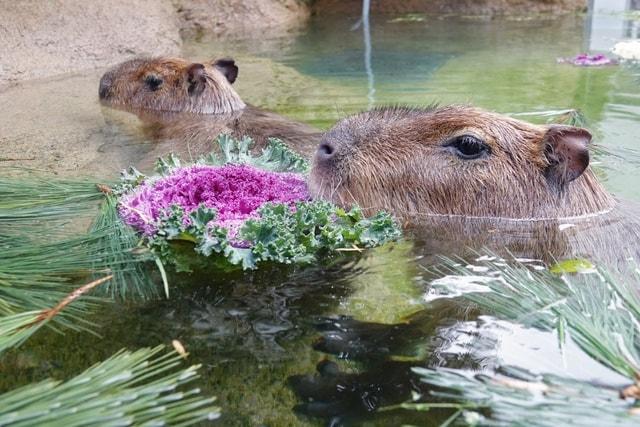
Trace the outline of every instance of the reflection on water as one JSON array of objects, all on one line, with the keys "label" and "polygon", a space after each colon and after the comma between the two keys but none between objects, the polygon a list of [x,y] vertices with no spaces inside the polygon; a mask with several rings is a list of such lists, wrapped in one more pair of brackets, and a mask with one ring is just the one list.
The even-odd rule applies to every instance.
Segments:
[{"label": "reflection on water", "polygon": [[[465,244],[483,242],[480,235],[495,246],[506,245],[502,235],[465,229],[448,236],[426,227],[411,239],[329,266],[218,277],[176,276],[173,300],[110,307],[94,319],[102,325],[102,340],[83,334],[41,334],[2,364],[2,389],[45,376],[66,377],[122,347],[134,348],[179,339],[191,354],[192,362],[204,365],[202,388],[219,397],[226,425],[320,425],[321,420],[298,416],[290,409],[300,401],[285,384],[288,377],[314,372],[316,363],[326,356],[312,347],[335,353],[335,341],[326,341],[327,325],[318,317],[348,315],[360,321],[400,325],[382,332],[373,324],[360,325],[350,336],[367,358],[339,362],[340,369],[356,375],[361,385],[376,379],[400,388],[383,396],[389,402],[405,397],[408,368],[414,364],[489,369],[503,363],[535,370],[616,383],[620,378],[597,366],[571,344],[560,354],[555,336],[494,320],[454,301],[424,301],[436,273],[424,271],[438,262],[440,255],[464,255],[471,263],[476,255],[464,251]],[[235,56],[241,69],[236,89],[247,102],[325,129],[343,115],[368,107],[371,93],[370,77],[375,80],[375,104],[469,103],[506,113],[580,108],[603,149],[594,160],[609,190],[623,198],[640,200],[640,152],[635,142],[640,120],[639,72],[628,66],[584,70],[555,62],[556,57],[571,56],[590,46],[602,50],[614,43],[610,32],[598,31],[604,20],[574,16],[557,20],[456,20],[427,17],[423,20],[399,20],[392,16],[371,16],[370,27],[371,45],[370,76],[365,69],[362,31],[353,28],[360,17],[337,17],[312,21],[309,27],[288,38],[218,42],[200,38],[185,45],[185,56],[197,57]],[[0,89],[0,102],[5,107],[0,117],[0,166],[23,165],[67,175],[95,174],[111,178],[141,152],[145,155],[157,148],[143,121],[130,114],[101,109],[97,99],[98,72],[32,83],[23,83]],[[436,414],[413,421],[408,414],[390,413],[364,417],[369,425],[440,423],[447,414]],[[544,244],[565,245],[565,238],[551,239],[545,234],[535,237]],[[372,357],[391,354],[414,358],[402,363]],[[511,230],[508,238],[516,244],[527,237],[523,231]],[[607,16],[607,24],[627,19],[616,14]],[[350,403],[335,410],[351,410],[361,403]],[[520,244],[523,256],[531,248]],[[324,324],[323,341],[316,341]]]}]

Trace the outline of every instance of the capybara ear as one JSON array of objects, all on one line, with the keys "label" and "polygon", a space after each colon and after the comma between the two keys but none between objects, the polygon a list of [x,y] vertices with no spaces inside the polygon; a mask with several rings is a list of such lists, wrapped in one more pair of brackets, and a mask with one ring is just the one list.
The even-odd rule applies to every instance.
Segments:
[{"label": "capybara ear", "polygon": [[193,96],[197,96],[201,94],[204,90],[206,86],[206,82],[205,69],[204,65],[199,63],[193,63],[188,67],[186,71],[187,75],[187,80],[189,85],[188,90],[189,95]]},{"label": "capybara ear", "polygon": [[593,136],[585,129],[570,126],[554,125],[549,128],[544,137],[544,152],[548,162],[545,172],[546,177],[552,185],[559,189],[563,189],[567,183],[576,179],[584,172],[589,163],[589,155],[588,146]]},{"label": "capybara ear", "polygon": [[238,75],[239,68],[235,64],[234,59],[230,58],[222,58],[224,59],[219,59],[213,62],[213,66],[217,68],[227,79],[230,83],[234,83]]}]

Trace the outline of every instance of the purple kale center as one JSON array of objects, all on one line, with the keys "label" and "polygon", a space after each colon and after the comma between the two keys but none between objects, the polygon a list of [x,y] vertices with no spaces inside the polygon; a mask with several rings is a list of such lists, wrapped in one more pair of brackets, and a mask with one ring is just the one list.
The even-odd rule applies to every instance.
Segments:
[{"label": "purple kale center", "polygon": [[183,221],[187,224],[189,214],[201,205],[217,210],[215,224],[228,229],[230,237],[235,235],[240,226],[248,219],[257,217],[257,210],[266,202],[287,204],[294,208],[296,202],[310,200],[310,196],[303,176],[291,173],[277,173],[258,169],[245,165],[226,165],[221,167],[202,165],[195,165],[174,170],[170,175],[151,181],[147,181],[120,199],[119,212],[123,221],[145,234],[152,235],[157,231],[159,221],[173,205],[181,206],[185,214]]}]

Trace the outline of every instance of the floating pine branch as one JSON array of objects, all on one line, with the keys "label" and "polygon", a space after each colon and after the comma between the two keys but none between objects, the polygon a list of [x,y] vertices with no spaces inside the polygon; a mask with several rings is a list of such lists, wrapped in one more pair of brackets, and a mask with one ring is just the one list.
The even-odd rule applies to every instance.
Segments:
[{"label": "floating pine branch", "polygon": [[445,403],[406,403],[401,406],[406,409],[422,411],[436,408],[447,407],[457,410],[454,421],[460,424],[480,426],[528,426],[532,427],[585,426],[636,426],[640,420],[638,409],[632,401],[621,399],[617,390],[589,383],[551,375],[534,375],[526,371],[510,368],[494,375],[476,374],[444,368],[436,369],[414,368],[414,372],[432,389],[431,397]]},{"label": "floating pine branch", "polygon": [[[524,264],[506,265],[494,256],[483,263],[489,270],[477,284],[484,292],[468,292],[462,296],[479,305],[488,312],[505,319],[548,330],[556,329],[561,340],[567,331],[576,343],[594,359],[634,381],[640,370],[640,297],[634,290],[638,288],[638,284],[625,282],[601,269],[593,269],[577,275],[559,275],[546,271],[533,271]],[[468,277],[479,274],[461,265],[449,263],[451,273]],[[451,282],[446,278],[437,281],[436,286],[446,289]]]},{"label": "floating pine branch", "polygon": [[[152,278],[150,272],[150,262],[157,257],[144,245],[136,232],[120,220],[117,211],[117,198],[112,194],[107,194],[89,234],[95,235],[95,239],[92,243],[99,248],[101,255],[93,259],[92,269],[97,272],[106,270],[115,276],[106,286],[100,288],[99,294],[118,299],[134,298],[141,299],[151,299],[159,295],[159,288]],[[102,232],[108,229],[108,233]]]},{"label": "floating pine branch", "polygon": [[112,426],[147,425],[190,425],[203,421],[219,418],[219,409],[213,405],[214,398],[201,397],[198,389],[182,390],[184,386],[197,378],[198,365],[180,369],[182,357],[175,352],[162,354],[163,346],[150,349],[143,349],[133,352],[122,350],[110,358],[88,369],[70,380],[64,382],[48,380],[11,391],[0,396],[0,425],[25,426],[41,425],[66,427],[91,425]]},{"label": "floating pine branch", "polygon": [[[148,272],[143,269],[143,263],[153,259],[153,254],[146,250],[138,248],[138,237],[117,219],[110,224],[106,223],[110,220],[101,216],[93,230],[71,238],[60,238],[52,242],[36,243],[14,239],[4,247],[0,261],[0,314],[11,314],[16,312],[43,309],[52,306],[65,295],[73,290],[72,282],[93,276],[101,277],[107,274],[113,274],[120,287],[131,286],[142,283],[146,285],[144,296],[156,292],[155,285],[148,280]],[[131,239],[122,238],[127,232],[131,234]],[[113,205],[110,210],[105,208],[105,215],[114,210]],[[110,285],[109,290],[116,286]],[[106,206],[110,203],[107,199]]]},{"label": "floating pine branch", "polygon": [[54,221],[75,219],[94,210],[98,202],[102,200],[106,186],[92,179],[78,179],[74,180],[54,179],[30,173],[27,177],[0,178],[0,231],[0,235],[8,230],[15,234],[15,228],[9,228],[13,226],[19,227],[28,224],[45,224],[49,221]]},{"label": "floating pine branch", "polygon": [[[636,403],[640,396],[640,297],[637,292],[638,281],[626,282],[582,260],[561,263],[549,270],[544,270],[521,263],[509,264],[492,255],[477,258],[483,268],[447,261],[443,271],[449,275],[432,282],[433,291],[457,294],[456,284],[461,275],[473,291],[463,293],[462,297],[480,306],[484,312],[529,326],[556,331],[562,345],[568,333],[577,345],[594,359],[628,378],[629,385],[621,390],[617,387],[596,384],[552,375],[537,376],[517,368],[506,367],[491,375],[479,375],[446,369],[429,369],[415,368],[415,372],[430,386],[432,398],[458,408],[461,419],[472,425],[515,425],[542,426],[574,425],[578,426],[635,425],[640,421],[640,409]],[[429,409],[429,402],[403,405],[412,409]],[[566,271],[581,271],[567,275]]]}]

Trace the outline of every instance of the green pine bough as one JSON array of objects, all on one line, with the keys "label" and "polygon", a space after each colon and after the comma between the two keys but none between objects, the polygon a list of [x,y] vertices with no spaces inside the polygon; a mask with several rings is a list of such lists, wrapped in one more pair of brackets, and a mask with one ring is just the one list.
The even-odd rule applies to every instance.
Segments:
[{"label": "green pine bough", "polygon": [[91,425],[110,426],[153,425],[168,425],[185,426],[220,417],[219,408],[214,405],[214,398],[202,397],[198,388],[184,389],[186,385],[198,378],[197,370],[199,365],[181,369],[182,357],[176,352],[166,353],[161,346],[152,349],[146,348],[132,352],[122,350],[108,359],[95,365],[78,375],[64,382],[49,380],[25,386],[0,395],[0,425],[27,426],[41,425],[70,427]]},{"label": "green pine bough", "polygon": [[554,375],[535,375],[530,372],[511,367],[505,367],[499,372],[491,374],[476,374],[471,372],[442,368],[433,369],[413,368],[423,383],[433,390],[430,394],[430,400],[437,400],[437,403],[407,403],[399,405],[402,409],[426,412],[437,409],[448,409],[453,411],[446,425],[490,426],[525,426],[529,427],[588,426],[612,426],[629,427],[638,425],[639,417],[638,411],[631,400],[621,399],[619,391],[614,388]]},{"label": "green pine bough", "polygon": [[624,387],[593,383],[556,375],[537,375],[516,367],[502,366],[497,372],[478,374],[472,372],[442,368],[413,368],[415,372],[431,391],[428,396],[416,396],[417,401],[399,405],[405,409],[425,411],[446,407],[454,412],[447,424],[491,426],[519,426],[550,427],[570,425],[575,426],[631,426],[640,423],[640,298],[638,293],[639,271],[634,268],[635,276],[625,279],[613,275],[583,260],[568,260],[542,271],[522,263],[510,264],[490,253],[481,265],[489,270],[481,276],[464,264],[446,259],[444,267],[437,269],[445,276],[432,284],[443,295],[456,294],[455,281],[446,279],[461,276],[474,285],[474,291],[463,294],[459,297],[475,304],[485,313],[526,326],[555,332],[561,349],[569,338],[596,361],[627,378],[629,384]]}]

